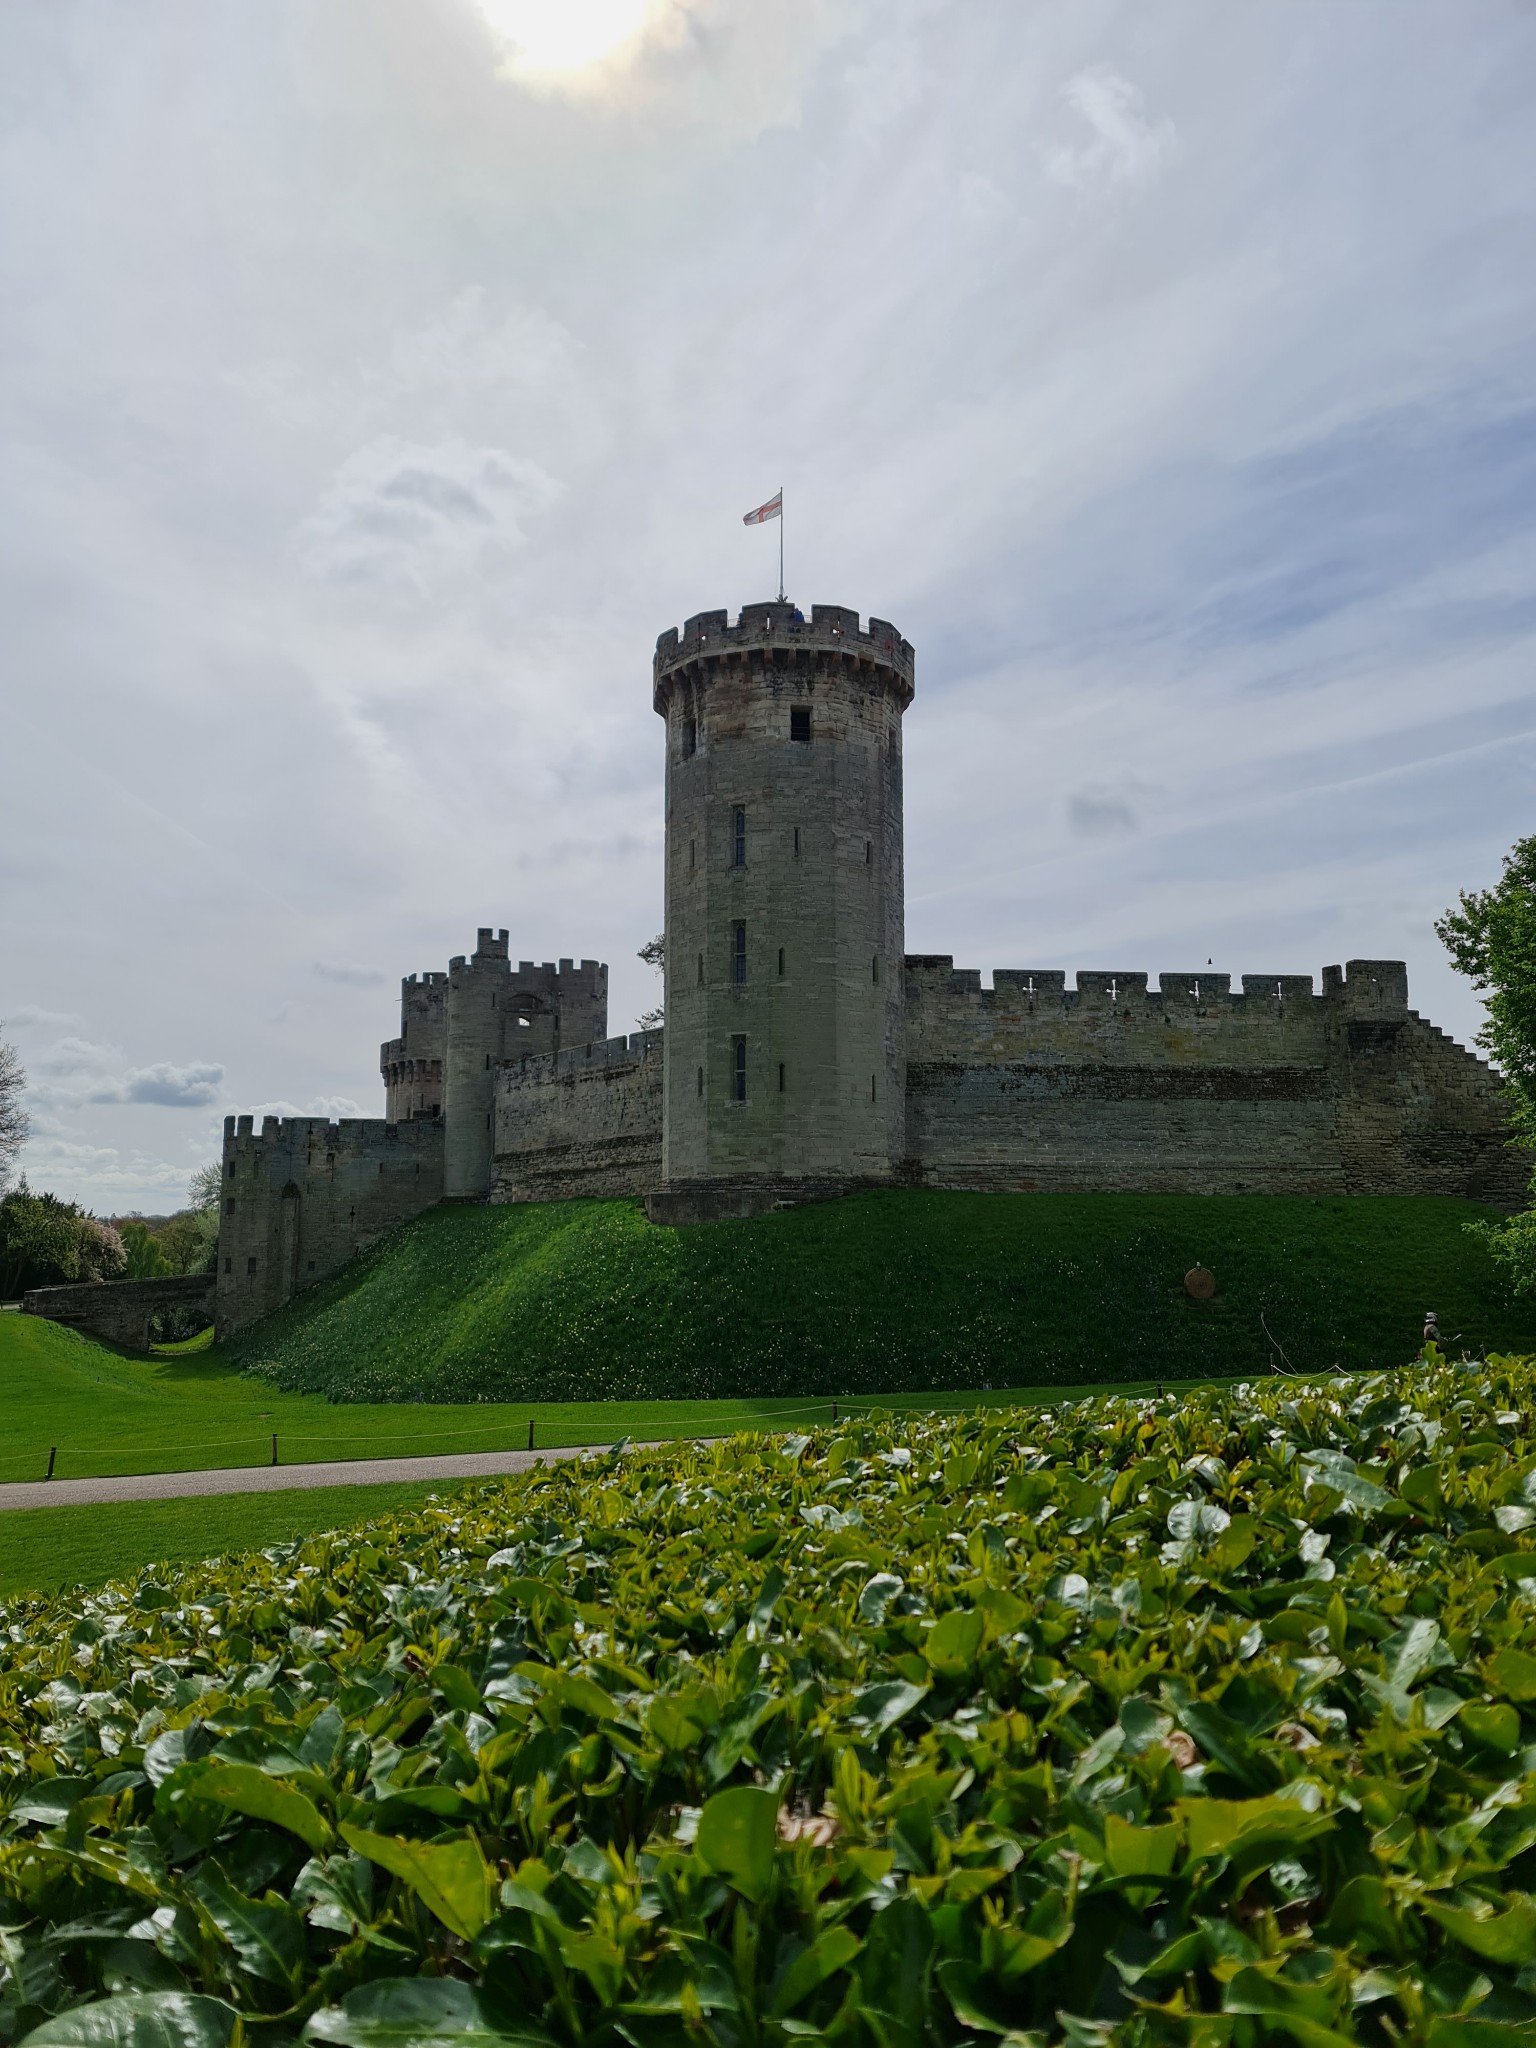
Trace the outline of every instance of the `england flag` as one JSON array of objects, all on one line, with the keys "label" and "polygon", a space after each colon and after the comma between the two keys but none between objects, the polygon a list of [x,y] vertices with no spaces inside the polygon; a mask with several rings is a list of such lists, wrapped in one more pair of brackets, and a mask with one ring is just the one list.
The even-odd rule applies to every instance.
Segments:
[{"label": "england flag", "polygon": [[762,505],[743,516],[743,523],[749,526],[782,517],[782,488],[774,497]]}]

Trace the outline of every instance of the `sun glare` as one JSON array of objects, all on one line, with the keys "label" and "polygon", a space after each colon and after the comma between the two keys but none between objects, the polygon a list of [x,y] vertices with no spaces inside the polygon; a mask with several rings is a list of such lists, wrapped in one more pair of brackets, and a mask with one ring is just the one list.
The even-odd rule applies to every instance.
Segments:
[{"label": "sun glare", "polygon": [[651,0],[478,0],[479,8],[492,32],[505,45],[511,66],[521,76],[553,78],[581,71],[617,54],[643,31]]}]

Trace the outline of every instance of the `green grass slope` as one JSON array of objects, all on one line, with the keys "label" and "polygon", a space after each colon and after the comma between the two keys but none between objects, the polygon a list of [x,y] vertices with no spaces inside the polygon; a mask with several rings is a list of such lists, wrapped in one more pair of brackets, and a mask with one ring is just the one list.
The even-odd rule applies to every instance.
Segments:
[{"label": "green grass slope", "polygon": [[[438,1209],[423,1215],[225,1349],[230,1361],[285,1388],[350,1401],[704,1399],[1219,1377],[1267,1371],[1278,1346],[1296,1370],[1383,1368],[1412,1354],[1426,1308],[1435,1308],[1451,1346],[1479,1353],[1536,1349],[1536,1304],[1519,1305],[1466,1224],[1485,1211],[1448,1199],[990,1195],[893,1190],[685,1232],[652,1228],[632,1202]],[[1196,1262],[1214,1270],[1220,1291],[1208,1304],[1187,1299],[1181,1277]]]},{"label": "green grass slope", "polygon": [[[269,1465],[274,1433],[282,1466],[337,1460],[410,1457],[525,1448],[532,1428],[537,1446],[610,1445],[618,1441],[722,1436],[745,1430],[798,1428],[833,1419],[831,1401],[758,1397],[705,1400],[442,1402],[406,1413],[389,1401],[334,1403],[323,1394],[287,1393],[216,1353],[175,1358],[126,1356],[79,1333],[37,1318],[0,1313],[0,1482],[40,1482],[55,1450],[55,1479]],[[1052,1398],[1054,1390],[1019,1388],[934,1394],[881,1392],[884,1405],[959,1408]],[[8,1570],[24,1510],[0,1512],[0,1582]],[[144,1549],[122,1553],[121,1569],[161,1553]],[[92,1518],[99,1511],[84,1507],[35,1512]],[[143,1530],[144,1541],[158,1540],[152,1517]]]}]

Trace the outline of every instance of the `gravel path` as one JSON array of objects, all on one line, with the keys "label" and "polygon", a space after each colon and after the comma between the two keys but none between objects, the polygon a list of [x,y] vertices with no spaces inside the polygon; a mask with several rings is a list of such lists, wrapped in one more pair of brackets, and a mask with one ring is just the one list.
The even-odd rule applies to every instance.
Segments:
[{"label": "gravel path", "polygon": [[253,1467],[0,1484],[0,1511],[242,1493],[283,1491],[408,1481],[451,1480],[517,1474],[546,1463],[581,1455],[583,1447],[565,1447],[546,1450],[490,1452]]}]

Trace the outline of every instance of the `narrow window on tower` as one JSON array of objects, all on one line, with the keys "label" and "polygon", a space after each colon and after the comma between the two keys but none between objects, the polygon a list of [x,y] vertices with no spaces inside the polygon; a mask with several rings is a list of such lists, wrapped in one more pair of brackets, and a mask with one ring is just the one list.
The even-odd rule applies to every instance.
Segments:
[{"label": "narrow window on tower", "polygon": [[778,1085],[780,1094],[786,1092],[786,1068],[785,1063],[781,1062],[778,1068]]},{"label": "narrow window on tower", "polygon": [[866,865],[872,865],[872,841],[866,839]]},{"label": "narrow window on tower", "polygon": [[746,866],[746,814],[744,808],[737,808],[734,813],[733,826],[733,865],[738,868]]},{"label": "narrow window on tower", "polygon": [[872,1073],[871,1080],[870,1099],[873,1104],[876,1100],[876,1076]]},{"label": "narrow window on tower", "polygon": [[790,707],[790,738],[792,742],[809,743],[811,739],[811,710],[809,706]]},{"label": "narrow window on tower", "polygon": [[878,986],[879,981],[879,960],[878,955],[872,957],[872,982]]},{"label": "narrow window on tower", "polygon": [[733,1099],[737,1102],[744,1102],[747,1098],[747,1078],[746,1037],[737,1036],[732,1039],[733,1053]]},{"label": "narrow window on tower", "polygon": [[699,1098],[702,1098],[704,1090],[704,1069],[700,1065],[697,1070],[697,1075],[696,1092]]},{"label": "narrow window on tower", "polygon": [[799,858],[801,850],[801,835],[799,827],[795,827],[793,833],[793,852],[795,857]]},{"label": "narrow window on tower", "polygon": [[704,953],[700,952],[697,959],[697,985],[703,987],[705,983]]},{"label": "narrow window on tower", "polygon": [[689,847],[689,868],[692,873],[696,866],[696,841],[690,838]]},{"label": "narrow window on tower", "polygon": [[785,973],[785,948],[778,948],[778,975],[782,978]]},{"label": "narrow window on tower", "polygon": [[747,978],[747,947],[745,922],[737,921],[733,928],[732,978],[736,985],[745,985]]},{"label": "narrow window on tower", "polygon": [[682,720],[681,741],[681,749],[684,759],[695,755],[697,748],[697,727],[695,717],[687,716]]}]

